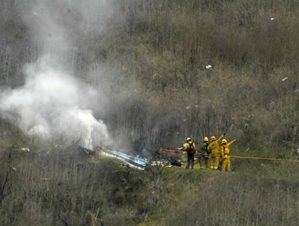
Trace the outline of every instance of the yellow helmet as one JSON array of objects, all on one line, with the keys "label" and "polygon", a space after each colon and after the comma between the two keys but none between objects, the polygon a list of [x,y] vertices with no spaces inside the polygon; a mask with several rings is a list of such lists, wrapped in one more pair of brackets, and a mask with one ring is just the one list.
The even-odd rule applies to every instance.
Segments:
[{"label": "yellow helmet", "polygon": [[208,137],[204,137],[204,142],[208,142],[209,141]]},{"label": "yellow helmet", "polygon": [[222,139],[222,142],[220,143],[225,144],[227,143],[227,140],[226,139]]}]

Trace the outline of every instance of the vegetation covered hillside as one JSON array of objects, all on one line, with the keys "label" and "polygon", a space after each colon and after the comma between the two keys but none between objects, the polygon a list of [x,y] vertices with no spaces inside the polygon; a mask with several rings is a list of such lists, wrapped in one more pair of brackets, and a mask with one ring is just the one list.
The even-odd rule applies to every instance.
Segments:
[{"label": "vegetation covered hillside", "polygon": [[[232,154],[299,160],[299,0],[293,0],[46,0],[0,0],[0,225],[141,225],[205,225],[221,226],[244,225],[289,225],[299,225],[299,164],[294,162],[239,159],[233,159],[233,171],[225,173],[206,169],[186,170],[182,167],[148,167],[143,171],[133,169],[115,160],[86,154],[98,146],[138,155],[152,160],[160,148],[173,148],[181,146],[187,137],[193,137],[198,148],[205,136],[226,134],[228,140],[238,139],[232,148]],[[91,136],[94,130],[98,136]]]},{"label": "vegetation covered hillside", "polygon": [[114,160],[103,158],[88,158],[84,155],[79,156],[75,147],[64,147],[63,152],[60,148],[51,147],[35,150],[31,153],[18,153],[13,147],[7,151],[1,150],[1,158],[0,225],[145,225],[217,225],[221,226],[242,225],[298,225],[299,197],[298,163],[277,163],[240,160],[234,161],[234,171],[230,173],[222,173],[206,169],[193,171],[178,167],[166,168],[159,168],[151,167],[142,172],[125,166]]},{"label": "vegetation covered hillside", "polygon": [[[164,146],[174,146],[188,135],[198,139],[202,136],[229,132],[231,136],[239,138],[239,147],[289,151],[298,148],[298,80],[299,42],[298,18],[299,10],[298,1],[287,0],[243,1],[212,1],[198,0],[178,1],[160,0],[144,1],[137,0],[121,1],[111,1],[109,17],[105,18],[105,25],[102,32],[93,32],[86,28],[91,27],[97,28],[104,26],[101,20],[92,25],[84,24],[76,13],[77,8],[59,3],[59,9],[53,10],[63,27],[72,34],[75,40],[70,52],[77,76],[104,92],[107,104],[100,110],[96,109],[97,114],[104,119],[112,133],[119,139],[126,139],[134,149],[149,149]],[[22,84],[24,77],[22,70],[24,64],[35,60],[42,48],[40,44],[32,41],[32,29],[27,26],[22,13],[32,1],[1,1],[1,72],[0,76],[2,85],[16,86]],[[51,39],[55,34],[48,33],[47,38]],[[91,9],[87,3],[82,9]]]},{"label": "vegetation covered hillside", "polygon": [[[120,24],[112,24],[114,34],[107,36],[107,42],[100,48],[106,52],[106,61],[119,68],[132,79],[138,80],[142,90],[139,95],[151,104],[146,110],[147,114],[137,117],[146,117],[144,129],[137,126],[137,133],[147,133],[149,127],[156,146],[175,144],[177,140],[182,140],[187,133],[198,138],[208,134],[219,134],[230,131],[232,136],[240,138],[239,145],[244,147],[289,150],[298,145],[298,64],[299,59],[298,28],[298,1],[208,1],[193,0],[189,1],[121,1],[120,12],[123,17]],[[210,70],[205,67],[211,65]],[[163,140],[156,139],[163,136]]]}]

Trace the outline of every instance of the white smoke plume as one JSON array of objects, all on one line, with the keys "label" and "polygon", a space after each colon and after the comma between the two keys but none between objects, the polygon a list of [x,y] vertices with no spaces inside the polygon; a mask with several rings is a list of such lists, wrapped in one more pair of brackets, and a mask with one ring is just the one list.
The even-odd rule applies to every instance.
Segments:
[{"label": "white smoke plume", "polygon": [[[16,125],[27,134],[33,136],[37,136],[46,140],[61,138],[67,143],[77,141],[86,148],[92,149],[94,145],[109,145],[109,136],[108,131],[105,125],[101,120],[97,120],[86,106],[93,106],[93,101],[98,94],[93,88],[75,78],[75,72],[71,61],[75,42],[83,36],[90,33],[97,34],[103,31],[104,14],[106,16],[108,11],[106,1],[102,0],[98,1],[94,0],[81,1],[59,0],[48,1],[42,0],[37,1],[33,0],[28,0],[19,6],[24,15],[24,20],[32,32],[32,42],[39,46],[39,56],[37,62],[28,64],[24,66],[25,84],[20,88],[0,90],[0,115]],[[74,15],[78,18],[77,21],[73,22]],[[72,13],[73,17],[69,17],[67,13]]]},{"label": "white smoke plume", "polygon": [[[56,70],[49,66],[46,58],[39,64],[28,64],[25,71],[26,75],[26,81],[24,86],[11,90],[3,91],[0,97],[0,109],[2,116],[8,119],[19,127],[27,134],[40,137],[44,139],[54,139],[62,136],[68,142],[80,140],[82,146],[92,149],[92,145],[107,144],[109,135],[105,124],[100,120],[96,120],[93,116],[91,111],[84,108],[89,101],[93,101],[95,92],[92,88],[84,85],[69,75],[62,71]],[[96,139],[91,139],[96,136]]]}]

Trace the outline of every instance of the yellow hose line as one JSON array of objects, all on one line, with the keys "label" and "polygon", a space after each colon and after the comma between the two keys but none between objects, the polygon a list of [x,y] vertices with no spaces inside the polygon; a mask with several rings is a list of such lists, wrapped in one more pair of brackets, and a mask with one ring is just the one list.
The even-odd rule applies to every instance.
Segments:
[{"label": "yellow hose line", "polygon": [[[278,158],[262,157],[246,156],[242,156],[230,155],[231,158],[240,159],[245,159],[262,160],[279,161],[291,162],[295,163],[299,163],[299,159],[288,159]],[[159,150],[162,152],[178,153],[180,152],[176,149],[172,149],[162,148]]]},{"label": "yellow hose line", "polygon": [[292,162],[297,163],[299,163],[299,160],[294,159],[290,159],[276,158],[262,157],[258,157],[242,156],[238,156],[232,155],[229,157],[237,159],[247,159],[262,160],[278,161]]}]

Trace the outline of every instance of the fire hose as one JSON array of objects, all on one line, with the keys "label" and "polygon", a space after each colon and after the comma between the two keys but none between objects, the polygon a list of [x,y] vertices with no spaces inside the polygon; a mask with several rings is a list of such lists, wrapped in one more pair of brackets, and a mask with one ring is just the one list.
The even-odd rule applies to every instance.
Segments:
[{"label": "fire hose", "polygon": [[247,156],[241,156],[231,155],[231,158],[240,159],[246,159],[261,160],[277,161],[291,162],[295,163],[299,163],[299,159],[287,159],[279,158],[267,157],[263,157]]},{"label": "fire hose", "polygon": [[[130,166],[133,167],[140,169],[144,169],[147,165],[151,164],[149,160],[138,156],[129,155],[122,152],[111,150],[101,151],[105,154],[118,159],[124,162]],[[299,159],[286,159],[282,158],[266,157],[249,156],[245,156],[231,155],[231,158],[238,159],[260,160],[277,161],[286,162],[299,163]],[[168,153],[177,154],[181,153],[179,149],[173,149],[161,148],[160,152]]]},{"label": "fire hose", "polygon": [[[278,161],[290,162],[295,163],[299,163],[299,159],[286,159],[282,158],[266,157],[250,156],[244,156],[232,155],[229,157],[237,159],[244,159],[261,160]],[[161,148],[160,151],[161,152],[175,153],[179,153],[179,150],[177,149],[171,149]]]}]

